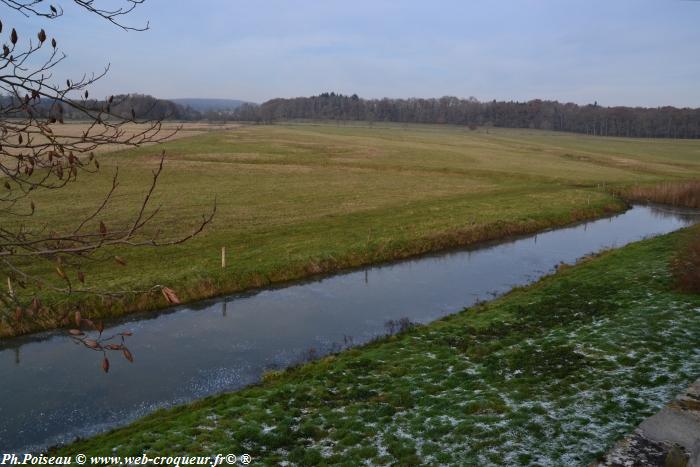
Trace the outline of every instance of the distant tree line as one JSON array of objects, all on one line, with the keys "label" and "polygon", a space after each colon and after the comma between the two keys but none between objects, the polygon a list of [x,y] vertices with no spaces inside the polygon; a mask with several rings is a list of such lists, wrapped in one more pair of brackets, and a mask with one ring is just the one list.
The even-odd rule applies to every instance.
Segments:
[{"label": "distant tree line", "polygon": [[[597,104],[582,105],[537,99],[526,102],[496,101],[481,102],[474,98],[462,99],[456,97],[393,99],[363,99],[354,94],[350,96],[331,92],[309,97],[272,99],[260,105],[244,103],[234,110],[214,110],[200,111],[171,101],[141,94],[116,95],[102,100],[84,99],[79,104],[93,110],[108,109],[111,114],[139,120],[229,121],[234,120],[267,123],[296,119],[447,124],[463,125],[473,129],[481,127],[528,128],[571,132],[602,136],[677,138],[700,138],[700,109],[669,107],[646,108],[640,107],[604,107]],[[33,107],[37,117],[60,120],[79,120],[85,117],[73,107],[44,99]],[[21,109],[17,97],[0,96],[0,109]]]},{"label": "distant tree line", "polygon": [[175,120],[199,120],[203,117],[201,113],[189,107],[177,104],[169,100],[159,99],[149,95],[137,94],[117,95],[114,98],[112,111],[123,116],[129,115],[132,108],[138,119],[149,119],[162,120],[166,119]]},{"label": "distant tree line", "polygon": [[348,96],[331,92],[315,96],[286,99],[279,98],[270,100],[258,106],[244,105],[225,118],[269,123],[294,119],[351,120],[375,122],[431,123],[464,125],[473,128],[484,126],[490,127],[527,128],[574,132],[593,135],[608,136],[677,138],[700,138],[700,109],[665,107],[652,108],[632,107],[604,107],[597,104],[581,105],[556,101],[532,100],[527,102],[495,101],[481,102],[474,98],[462,99],[456,97],[395,99],[362,99],[356,95]]},{"label": "distant tree line", "polygon": [[[159,99],[149,95],[137,94],[125,94],[107,97],[103,100],[85,98],[76,102],[79,106],[68,105],[66,101],[47,99],[40,99],[32,106],[33,117],[59,121],[87,119],[85,112],[77,109],[81,108],[96,111],[102,111],[114,116],[126,119],[145,120],[201,120],[203,117],[201,113],[189,107],[182,106],[168,100]],[[23,112],[23,107],[17,97],[3,94],[0,98],[0,109],[14,109],[17,118],[22,118],[26,116]]]}]

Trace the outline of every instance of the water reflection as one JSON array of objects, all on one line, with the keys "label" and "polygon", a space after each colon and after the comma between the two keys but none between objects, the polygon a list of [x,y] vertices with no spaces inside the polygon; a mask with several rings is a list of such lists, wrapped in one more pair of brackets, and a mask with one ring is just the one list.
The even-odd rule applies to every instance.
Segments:
[{"label": "water reflection", "polygon": [[70,339],[58,332],[0,342],[0,447],[1,452],[24,451],[94,433],[126,422],[164,406],[185,402],[221,391],[239,388],[257,381],[265,370],[282,368],[308,358],[365,342],[387,331],[387,321],[428,322],[533,281],[554,270],[561,262],[570,263],[587,254],[678,229],[699,219],[692,211],[639,206],[615,217],[470,250],[450,252],[341,274],[312,281],[176,307],[157,314],[144,314],[112,324],[109,332],[133,331],[129,346],[135,357],[134,365],[116,358],[108,374],[102,373],[92,354],[70,344]]},{"label": "water reflection", "polygon": [[651,209],[651,215],[658,219],[679,219],[688,223],[695,223],[698,219],[698,211],[696,210],[678,207],[651,204],[647,206]]}]

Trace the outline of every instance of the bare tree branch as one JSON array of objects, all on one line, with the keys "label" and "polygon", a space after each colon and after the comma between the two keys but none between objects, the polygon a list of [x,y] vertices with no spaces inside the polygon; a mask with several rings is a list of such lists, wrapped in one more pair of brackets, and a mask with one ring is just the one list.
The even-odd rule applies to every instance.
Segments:
[{"label": "bare tree branch", "polygon": [[[160,159],[145,193],[130,219],[106,225],[114,199],[119,188],[119,170],[115,170],[110,187],[93,209],[74,221],[74,225],[59,232],[34,220],[37,209],[32,199],[34,193],[61,189],[78,181],[79,174],[93,174],[101,169],[94,151],[111,147],[134,147],[164,141],[174,133],[163,131],[161,118],[140,118],[134,109],[126,109],[130,99],[111,96],[103,100],[90,99],[89,88],[109,71],[109,65],[101,72],[59,82],[54,77],[53,71],[67,56],[58,50],[58,42],[41,29],[25,38],[14,29],[4,30],[0,22],[0,35],[7,34],[7,41],[0,52],[0,276],[7,277],[7,290],[0,288],[0,319],[21,319],[41,309],[40,297],[44,290],[66,294],[92,294],[110,297],[161,290],[168,303],[180,302],[173,290],[161,285],[142,291],[124,291],[104,290],[84,286],[85,278],[80,266],[86,260],[125,262],[118,256],[113,256],[116,247],[157,247],[180,244],[199,234],[212,222],[216,209],[216,200],[210,212],[194,223],[191,233],[167,238],[145,233],[146,228],[160,211],[161,206],[152,206],[154,193],[164,168],[165,152],[161,153]],[[79,7],[126,30],[148,29],[123,25],[120,20],[146,0],[122,0],[122,7],[105,8],[96,0],[71,0]],[[63,9],[39,0],[0,0],[0,6],[4,5],[25,15],[56,19],[64,14]],[[63,124],[67,115],[88,122],[79,135],[65,130]],[[51,265],[60,280],[48,280],[37,273],[39,263]],[[150,115],[151,109],[141,110],[140,115]]]},{"label": "bare tree branch", "polygon": [[[72,0],[76,5],[92,14],[98,16],[127,31],[145,31],[150,27],[147,22],[145,26],[139,27],[127,26],[121,22],[122,17],[129,14],[137,7],[145,2],[145,0],[121,0],[123,6],[116,8],[107,8],[100,6],[102,4],[95,0]],[[44,0],[0,0],[2,4],[21,13],[27,17],[34,16],[53,19],[63,16],[64,10],[59,6],[49,4]]]}]

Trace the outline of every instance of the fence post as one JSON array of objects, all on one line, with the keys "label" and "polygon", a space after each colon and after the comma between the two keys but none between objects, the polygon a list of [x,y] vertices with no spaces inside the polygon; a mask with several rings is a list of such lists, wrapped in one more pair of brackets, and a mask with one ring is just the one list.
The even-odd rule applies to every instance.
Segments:
[{"label": "fence post", "polygon": [[226,247],[222,247],[221,250],[221,265],[222,269],[226,267]]}]

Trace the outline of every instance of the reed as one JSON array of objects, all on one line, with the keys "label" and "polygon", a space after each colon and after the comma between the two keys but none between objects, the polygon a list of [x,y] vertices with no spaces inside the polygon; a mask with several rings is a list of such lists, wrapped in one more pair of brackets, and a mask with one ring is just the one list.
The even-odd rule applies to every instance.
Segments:
[{"label": "reed", "polygon": [[700,293],[700,229],[695,228],[671,262],[671,270],[676,283],[679,289],[688,292]]},{"label": "reed", "polygon": [[692,208],[700,208],[700,180],[692,180],[694,181],[674,182],[664,182],[653,185],[641,186],[637,186],[623,190],[620,194],[625,198],[629,200],[659,203]]}]

